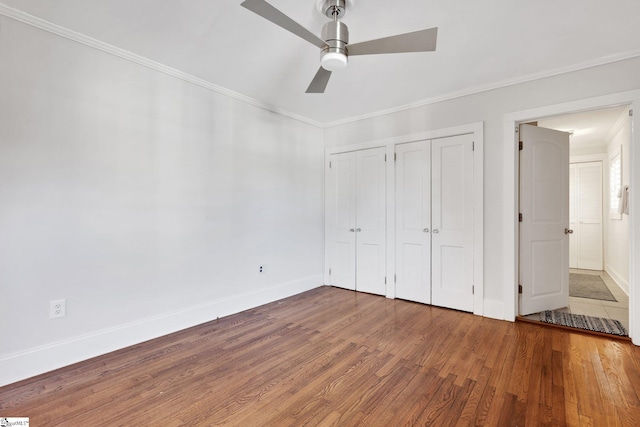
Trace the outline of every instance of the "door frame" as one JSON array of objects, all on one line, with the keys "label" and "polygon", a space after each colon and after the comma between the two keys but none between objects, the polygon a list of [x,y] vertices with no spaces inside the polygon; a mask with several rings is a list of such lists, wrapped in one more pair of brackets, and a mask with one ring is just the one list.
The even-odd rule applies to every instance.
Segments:
[{"label": "door frame", "polygon": [[518,131],[519,124],[544,118],[616,106],[627,105],[636,113],[631,118],[630,165],[630,175],[629,262],[629,327],[629,335],[635,345],[640,345],[640,289],[636,289],[636,283],[640,283],[640,268],[635,267],[640,264],[640,223],[640,203],[636,198],[636,189],[640,188],[640,132],[634,131],[640,128],[640,90],[635,90],[558,104],[504,114],[503,143],[503,180],[504,184],[503,193],[503,266],[504,270],[503,285],[504,320],[514,321],[518,311],[518,294],[517,289],[519,272],[518,203],[519,198]]},{"label": "door frame", "polygon": [[[380,147],[386,147],[386,181],[387,206],[386,213],[386,273],[387,281],[386,298],[395,298],[395,286],[393,280],[395,272],[395,245],[390,246],[390,242],[395,242],[395,162],[393,161],[396,145],[405,143],[469,134],[474,134],[474,157],[473,212],[474,236],[473,256],[474,314],[483,316],[485,311],[484,292],[484,121],[469,124],[409,134],[400,136],[368,141],[337,147],[330,147],[325,149],[325,186],[327,179],[330,155],[340,153]],[[326,249],[326,228],[325,231],[324,284],[329,283]]]}]

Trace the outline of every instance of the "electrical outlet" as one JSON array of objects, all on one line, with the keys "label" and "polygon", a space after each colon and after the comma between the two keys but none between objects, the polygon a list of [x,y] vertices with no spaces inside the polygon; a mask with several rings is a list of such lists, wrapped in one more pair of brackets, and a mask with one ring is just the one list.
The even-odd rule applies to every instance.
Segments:
[{"label": "electrical outlet", "polygon": [[64,317],[66,314],[66,302],[65,298],[60,300],[56,300],[50,301],[50,318],[55,318]]},{"label": "electrical outlet", "polygon": [[267,267],[266,265],[260,265],[259,268],[259,273],[261,274],[266,273]]}]

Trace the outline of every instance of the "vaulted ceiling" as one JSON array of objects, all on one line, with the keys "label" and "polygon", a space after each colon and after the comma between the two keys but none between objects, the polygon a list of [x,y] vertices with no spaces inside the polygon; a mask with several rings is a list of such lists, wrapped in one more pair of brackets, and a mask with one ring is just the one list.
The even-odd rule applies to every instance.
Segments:
[{"label": "vaulted ceiling", "polygon": [[[433,52],[352,57],[346,70],[334,72],[324,94],[304,94],[319,65],[319,49],[240,6],[241,0],[0,0],[5,5],[173,68],[277,108],[325,124],[504,85],[640,55],[640,0],[549,0],[527,1],[501,0],[355,0],[344,21],[349,27],[352,43],[433,27],[439,27],[437,49]],[[268,0],[276,7],[318,35],[326,18],[317,11],[314,0]]]}]

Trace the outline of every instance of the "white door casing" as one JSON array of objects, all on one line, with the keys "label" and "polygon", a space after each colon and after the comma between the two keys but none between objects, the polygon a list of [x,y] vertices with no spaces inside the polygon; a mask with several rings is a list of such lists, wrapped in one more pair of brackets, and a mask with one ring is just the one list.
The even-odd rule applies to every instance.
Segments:
[{"label": "white door casing", "polygon": [[474,166],[473,156],[473,134],[456,136],[431,140],[432,188],[432,221],[431,225],[432,255],[432,304],[439,306],[473,312],[474,303],[473,292],[473,173]]},{"label": "white door casing", "polygon": [[520,314],[525,315],[568,306],[569,250],[569,238],[565,231],[569,229],[569,133],[521,124],[520,137],[524,147],[520,152],[520,210],[522,217],[520,224],[520,283],[522,287],[520,298]]},{"label": "white door casing", "polygon": [[428,304],[431,303],[431,163],[430,141],[420,141],[396,145],[395,149],[396,203],[396,240],[395,245],[396,267],[396,280],[395,297]]},{"label": "white door casing", "polygon": [[[640,135],[637,131],[640,127],[640,90],[630,90],[622,92],[607,94],[507,113],[503,114],[503,157],[502,161],[503,173],[502,199],[503,203],[502,215],[503,223],[501,230],[503,237],[502,264],[503,269],[502,292],[504,303],[500,318],[509,321],[514,321],[519,311],[519,301],[517,287],[519,276],[519,224],[517,219],[518,209],[519,177],[517,144],[519,139],[518,123],[525,123],[547,117],[557,116],[620,105],[630,105],[630,114],[631,138],[629,156],[632,165],[640,165]],[[640,198],[634,196],[636,190],[640,188],[640,173],[632,166],[630,170],[629,261],[629,300],[630,304],[629,317],[629,335],[635,345],[640,345],[640,293],[635,285],[640,282],[640,253],[640,233],[637,227],[640,222]]]}]

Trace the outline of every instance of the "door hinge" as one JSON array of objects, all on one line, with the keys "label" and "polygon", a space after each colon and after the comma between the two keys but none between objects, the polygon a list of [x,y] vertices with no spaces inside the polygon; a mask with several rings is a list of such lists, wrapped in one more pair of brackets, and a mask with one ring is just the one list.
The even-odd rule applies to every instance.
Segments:
[{"label": "door hinge", "polygon": [[386,163],[387,159],[387,154],[385,154],[384,156],[384,160]]},{"label": "door hinge", "polygon": [[629,110],[629,116],[632,117],[633,115],[633,110]]},{"label": "door hinge", "polygon": [[329,168],[333,167],[332,166],[331,160],[329,163]]},{"label": "door hinge", "polygon": [[521,294],[523,293],[523,290],[522,285],[519,284],[518,287],[518,293]]},{"label": "door hinge", "polygon": [[394,153],[394,161],[397,161],[397,153]]},{"label": "door hinge", "polygon": [[519,141],[519,149],[520,151],[523,150],[523,141]]},{"label": "door hinge", "polygon": [[332,271],[330,267],[329,270],[328,274],[331,275]]},{"label": "door hinge", "polygon": [[473,141],[472,144],[472,151],[475,151],[475,141]]},{"label": "door hinge", "polygon": [[515,133],[519,133],[519,126],[516,126],[515,129]]},{"label": "door hinge", "polygon": [[385,286],[387,283],[387,278],[385,275],[384,280]]},{"label": "door hinge", "polygon": [[472,285],[472,295],[476,294],[475,293],[475,287],[476,286]]},{"label": "door hinge", "polygon": [[522,213],[519,213],[518,216],[518,221],[521,222],[523,221],[523,217]]},{"label": "door hinge", "polygon": [[394,274],[394,283],[398,282],[397,281],[397,276],[398,275]]}]

